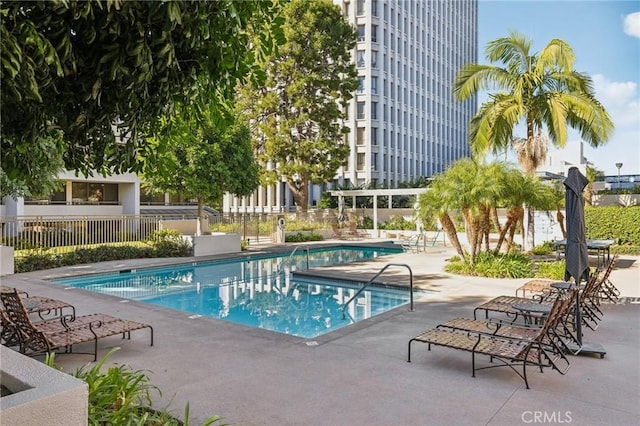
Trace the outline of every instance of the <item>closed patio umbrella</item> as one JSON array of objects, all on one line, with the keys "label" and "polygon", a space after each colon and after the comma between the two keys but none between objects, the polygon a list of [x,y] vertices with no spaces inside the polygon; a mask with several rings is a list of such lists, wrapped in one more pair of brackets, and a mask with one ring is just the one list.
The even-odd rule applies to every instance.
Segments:
[{"label": "closed patio umbrella", "polygon": [[[585,225],[583,190],[590,181],[581,173],[577,167],[571,167],[564,182],[566,190],[565,197],[566,219],[565,273],[564,278],[566,282],[573,276],[576,285],[589,280],[589,264]],[[579,347],[575,352],[586,353],[586,352],[599,353],[602,357],[606,352],[601,345],[593,343],[585,343],[582,338],[580,303],[580,294],[576,291],[576,310],[575,314],[576,332]]]},{"label": "closed patio umbrella", "polygon": [[568,281],[572,276],[578,285],[582,280],[587,281],[589,277],[589,266],[585,227],[583,190],[589,182],[587,178],[581,173],[577,167],[571,167],[568,172],[568,175],[564,182],[566,189],[565,199],[566,213],[566,225],[565,272],[564,280]]}]

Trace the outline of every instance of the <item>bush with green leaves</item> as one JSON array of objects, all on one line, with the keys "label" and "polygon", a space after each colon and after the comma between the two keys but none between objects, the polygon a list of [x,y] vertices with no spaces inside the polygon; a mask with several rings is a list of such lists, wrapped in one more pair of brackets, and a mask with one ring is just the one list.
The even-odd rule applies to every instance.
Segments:
[{"label": "bush with green leaves", "polygon": [[545,278],[559,281],[564,280],[565,266],[565,260],[560,260],[558,261],[553,261],[549,262],[542,261],[538,262],[533,266],[536,270],[535,275],[536,278]]},{"label": "bush with green leaves", "polygon": [[33,250],[15,257],[14,265],[16,273],[20,273],[73,265],[117,260],[164,257],[183,257],[190,256],[192,252],[190,242],[183,239],[177,231],[171,230],[154,231],[147,244],[125,245],[119,245],[105,244],[88,248],[79,248],[61,253],[55,253],[49,249]]},{"label": "bush with green leaves", "polygon": [[155,251],[156,257],[172,257],[189,256],[191,253],[191,243],[187,239],[183,238],[182,234],[175,230],[167,229],[154,231],[149,238],[149,243]]},{"label": "bush with green leaves", "polygon": [[533,271],[531,261],[529,258],[521,254],[500,254],[496,255],[491,252],[482,252],[477,255],[474,263],[458,261],[450,261],[445,267],[445,271],[456,274],[500,278],[524,278],[533,276]]},{"label": "bush with green leaves", "polygon": [[[103,371],[104,363],[120,348],[116,347],[112,349],[102,358],[92,366],[86,365],[79,368],[74,372],[73,376],[84,381],[88,384],[88,424],[93,426],[122,425],[168,426],[189,425],[189,404],[185,406],[184,421],[177,418],[165,409],[157,410],[153,408],[152,393],[162,394],[159,388],[151,384],[148,372],[133,369],[126,365],[114,365]],[[208,426],[223,420],[218,416],[214,416],[204,421],[203,426]],[[55,368],[55,358],[52,353],[46,357],[45,362],[48,366]]]},{"label": "bush with green leaves", "polygon": [[322,241],[325,239],[322,235],[315,233],[305,233],[299,232],[295,234],[287,234],[285,237],[285,242],[299,242],[318,241]]}]

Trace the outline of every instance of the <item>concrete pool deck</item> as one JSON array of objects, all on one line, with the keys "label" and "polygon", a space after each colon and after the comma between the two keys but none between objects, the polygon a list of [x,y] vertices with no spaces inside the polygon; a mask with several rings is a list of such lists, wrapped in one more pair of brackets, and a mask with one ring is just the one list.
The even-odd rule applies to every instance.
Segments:
[{"label": "concrete pool deck", "polygon": [[[512,280],[454,276],[443,272],[444,263],[452,254],[451,249],[436,247],[422,253],[402,253],[333,269],[334,273],[372,275],[387,263],[409,264],[413,272],[415,285],[435,292],[416,302],[413,313],[406,306],[314,339],[303,339],[203,317],[189,318],[189,314],[76,289],[69,289],[46,282],[51,277],[162,265],[172,261],[164,259],[109,262],[1,277],[1,285],[13,286],[36,295],[54,297],[75,304],[78,314],[102,312],[154,325],[155,345],[149,348],[147,332],[133,332],[131,342],[112,337],[99,341],[99,356],[106,354],[111,347],[120,346],[110,361],[150,371],[151,382],[162,390],[163,398],[156,403],[159,408],[168,403],[178,417],[189,401],[192,425],[201,424],[208,416],[221,415],[229,425],[492,425],[568,423],[579,425],[635,425],[640,423],[640,295],[640,257],[622,256],[610,279],[623,292],[624,304],[603,304],[604,319],[596,331],[585,330],[585,340],[602,344],[608,352],[604,358],[586,355],[570,357],[571,367],[565,376],[545,368],[544,374],[533,368],[528,369],[531,389],[527,390],[522,379],[507,367],[482,371],[471,377],[471,354],[435,346],[430,352],[425,345],[413,344],[412,363],[407,363],[407,343],[412,337],[454,316],[472,316],[472,308],[496,295],[511,295],[526,279]],[[91,361],[90,355],[58,355],[55,360],[66,372]],[[390,268],[386,279],[406,283],[407,273],[401,268]]]}]

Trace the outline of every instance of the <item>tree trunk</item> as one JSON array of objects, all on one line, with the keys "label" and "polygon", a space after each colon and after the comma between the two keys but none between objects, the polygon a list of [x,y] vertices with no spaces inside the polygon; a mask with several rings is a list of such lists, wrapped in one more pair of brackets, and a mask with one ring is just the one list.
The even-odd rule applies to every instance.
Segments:
[{"label": "tree trunk", "polygon": [[440,214],[439,219],[443,230],[449,238],[456,251],[460,256],[462,260],[466,262],[466,256],[458,238],[454,223],[453,222],[448,214]]},{"label": "tree trunk", "polygon": [[566,233],[565,222],[565,218],[560,209],[558,209],[557,212],[557,216],[556,218],[560,226],[563,238],[564,239],[566,239]]},{"label": "tree trunk", "polygon": [[528,207],[527,210],[528,219],[527,228],[527,237],[526,244],[523,244],[523,251],[527,251],[532,250],[535,246],[535,227],[534,210],[532,207]]},{"label": "tree trunk", "polygon": [[287,181],[287,184],[292,193],[293,199],[296,206],[296,211],[306,213],[308,210],[308,182],[305,178],[300,182],[299,186],[294,183],[290,181]]}]

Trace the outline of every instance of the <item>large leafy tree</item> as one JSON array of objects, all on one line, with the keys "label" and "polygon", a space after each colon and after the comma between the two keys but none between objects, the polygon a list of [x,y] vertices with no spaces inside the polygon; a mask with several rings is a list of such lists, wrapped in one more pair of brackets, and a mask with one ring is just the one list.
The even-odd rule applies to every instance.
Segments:
[{"label": "large leafy tree", "polygon": [[218,205],[226,192],[241,196],[250,194],[259,186],[258,167],[254,156],[249,127],[245,124],[237,122],[220,124],[218,105],[195,103],[191,105],[179,105],[174,116],[169,120],[164,120],[157,132],[148,142],[151,147],[156,146],[162,152],[163,160],[160,164],[148,163],[142,172],[143,185],[152,191],[179,194],[198,201],[197,216],[202,219],[204,204]]},{"label": "large leafy tree", "polygon": [[285,43],[263,63],[267,78],[264,85],[251,85],[243,90],[244,106],[247,115],[254,123],[256,150],[260,163],[265,166],[262,178],[264,184],[271,184],[282,179],[286,180],[298,209],[302,211],[307,211],[309,183],[316,184],[332,180],[337,170],[347,158],[350,147],[343,141],[348,129],[342,122],[345,117],[345,106],[357,87],[356,71],[350,55],[356,41],[355,29],[345,20],[339,8],[329,0],[292,0],[283,9],[284,22],[283,27]]},{"label": "large leafy tree", "polygon": [[[468,64],[459,71],[454,84],[454,94],[460,101],[465,100],[481,90],[496,90],[480,108],[470,124],[470,145],[475,156],[483,156],[488,152],[503,152],[513,144],[525,173],[533,176],[537,168],[545,159],[547,138],[556,146],[565,147],[568,126],[578,130],[583,140],[596,148],[607,142],[614,130],[613,122],[605,109],[595,97],[591,77],[573,69],[575,57],[571,46],[563,40],[553,39],[538,53],[531,52],[532,41],[513,31],[509,36],[490,41],[486,48],[486,58],[491,63],[499,63],[503,66],[474,64]],[[522,122],[526,127],[526,138],[514,138],[514,128]],[[529,209],[528,243],[533,246],[533,211]]]},{"label": "large leafy tree", "polygon": [[[0,5],[1,24],[0,45],[2,52],[1,74],[2,176],[12,190],[11,195],[32,192],[40,186],[28,173],[38,164],[22,157],[27,152],[37,158],[46,157],[64,160],[66,168],[88,174],[94,169],[103,174],[139,170],[142,155],[149,162],[154,156],[144,138],[139,137],[138,130],[150,126],[157,118],[170,114],[177,102],[186,103],[192,96],[193,80],[200,75],[206,75],[211,84],[230,96],[238,79],[254,74],[256,58],[268,52],[278,34],[278,0],[248,1],[219,0],[215,1],[131,1],[109,0],[103,1],[43,0],[39,1],[3,1]],[[63,138],[51,136],[54,129],[63,131]],[[248,34],[258,35],[251,39]],[[248,49],[250,41],[254,48]]]}]

